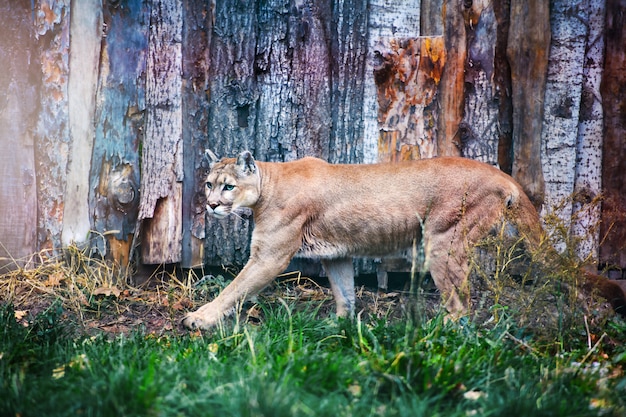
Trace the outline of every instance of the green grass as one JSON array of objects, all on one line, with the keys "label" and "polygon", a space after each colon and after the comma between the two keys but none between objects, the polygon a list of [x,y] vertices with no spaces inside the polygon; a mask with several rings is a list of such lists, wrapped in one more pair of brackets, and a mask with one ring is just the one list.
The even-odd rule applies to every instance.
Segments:
[{"label": "green grass", "polygon": [[626,348],[615,342],[626,332],[624,321],[614,320],[607,328],[608,334],[590,351],[584,343],[567,351],[535,346],[533,340],[518,340],[516,330],[504,319],[490,329],[445,322],[439,317],[416,324],[409,320],[340,321],[318,318],[316,303],[298,306],[275,302],[261,305],[264,318],[261,325],[230,323],[212,333],[157,336],[140,331],[120,336],[77,336],[60,319],[62,312],[58,304],[30,321],[28,327],[16,322],[11,306],[0,306],[0,416],[309,416],[559,416],[623,416],[626,412],[626,380],[622,368],[626,363]]}]

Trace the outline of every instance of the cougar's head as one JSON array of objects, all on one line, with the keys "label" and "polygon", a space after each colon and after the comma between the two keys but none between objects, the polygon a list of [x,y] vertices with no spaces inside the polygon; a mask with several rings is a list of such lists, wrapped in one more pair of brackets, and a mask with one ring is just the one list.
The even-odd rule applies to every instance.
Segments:
[{"label": "cougar's head", "polygon": [[[224,158],[218,161],[214,161],[210,164],[211,168],[206,180],[206,197],[207,201],[206,208],[208,213],[219,219],[223,218],[242,207],[253,207],[259,198],[260,192],[260,178],[258,168],[250,152],[244,151],[236,158]],[[215,159],[213,154],[210,159]]]}]

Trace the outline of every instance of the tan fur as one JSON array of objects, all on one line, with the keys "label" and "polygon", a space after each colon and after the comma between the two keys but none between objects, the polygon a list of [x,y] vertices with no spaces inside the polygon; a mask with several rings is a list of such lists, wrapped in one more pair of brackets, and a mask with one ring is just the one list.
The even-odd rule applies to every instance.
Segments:
[{"label": "tan fur", "polygon": [[[207,211],[220,219],[243,206],[253,209],[255,226],[252,237],[250,259],[232,283],[226,287],[218,297],[183,319],[183,324],[190,328],[209,328],[232,311],[237,303],[259,292],[286,268],[293,256],[320,257],[329,277],[337,305],[337,315],[351,315],[354,307],[354,292],[352,256],[381,257],[412,246],[414,241],[423,242],[427,265],[449,312],[457,316],[467,311],[469,301],[467,249],[489,233],[505,219],[509,219],[512,232],[526,238],[531,245],[536,245],[542,232],[537,212],[517,182],[496,168],[480,162],[463,158],[438,158],[407,162],[365,165],[334,165],[315,158],[308,158],[286,163],[256,162],[249,152],[244,152],[236,159],[224,159],[214,164],[207,179]],[[620,294],[604,279],[598,276],[593,283],[598,286],[609,286],[608,293],[618,298]]]}]

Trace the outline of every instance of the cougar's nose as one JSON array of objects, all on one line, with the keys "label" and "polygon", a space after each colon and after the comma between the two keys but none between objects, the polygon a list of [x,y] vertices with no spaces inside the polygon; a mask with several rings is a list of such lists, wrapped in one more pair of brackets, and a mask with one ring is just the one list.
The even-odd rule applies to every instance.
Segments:
[{"label": "cougar's nose", "polygon": [[215,210],[215,208],[216,208],[220,205],[217,203],[209,203],[209,207],[213,210]]}]

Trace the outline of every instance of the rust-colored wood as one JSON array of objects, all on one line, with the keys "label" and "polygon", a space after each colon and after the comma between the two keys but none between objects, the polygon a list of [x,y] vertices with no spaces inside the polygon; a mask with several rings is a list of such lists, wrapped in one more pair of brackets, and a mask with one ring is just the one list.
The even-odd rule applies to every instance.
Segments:
[{"label": "rust-colored wood", "polygon": [[601,85],[602,102],[604,113],[604,146],[602,174],[603,191],[605,199],[602,206],[602,217],[600,259],[603,263],[622,269],[626,268],[626,127],[625,119],[626,111],[626,35],[626,0],[606,0],[606,55],[603,79]]},{"label": "rust-colored wood", "polygon": [[513,113],[513,128],[512,137],[514,157],[512,175],[522,186],[535,206],[539,208],[543,204],[545,188],[541,160],[541,134],[544,108],[543,104],[547,73],[548,57],[550,41],[549,4],[543,0],[511,0],[510,25],[507,54],[511,67]]},{"label": "rust-colored wood", "polygon": [[441,112],[438,119],[437,155],[442,156],[459,156],[461,151],[459,128],[464,112],[464,75],[467,52],[465,26],[463,15],[463,0],[444,0],[442,11],[443,15],[443,31],[446,55],[446,62],[440,84],[440,94]]},{"label": "rust-colored wood", "polygon": [[438,112],[437,92],[445,62],[444,39],[441,36],[402,40],[392,40],[389,51],[382,58],[382,64],[375,70],[374,75],[378,93],[378,119],[381,132],[379,139],[379,160],[384,161],[406,159],[430,158],[437,155],[437,138],[436,131]]}]

